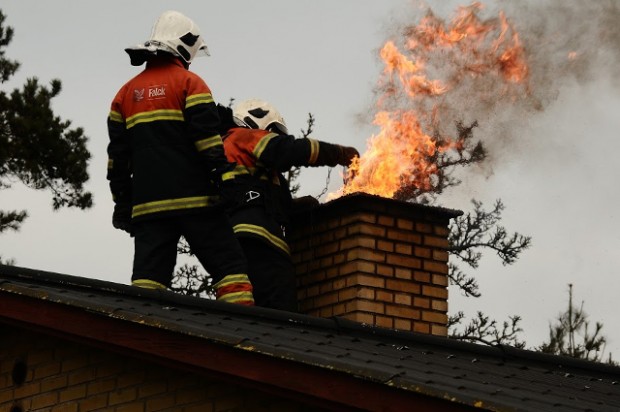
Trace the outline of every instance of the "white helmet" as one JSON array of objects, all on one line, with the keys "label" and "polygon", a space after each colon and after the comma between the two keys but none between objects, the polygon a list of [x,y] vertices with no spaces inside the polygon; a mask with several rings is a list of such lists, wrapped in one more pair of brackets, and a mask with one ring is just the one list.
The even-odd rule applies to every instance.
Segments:
[{"label": "white helmet", "polygon": [[274,127],[278,133],[288,134],[288,130],[285,121],[276,108],[269,103],[259,99],[248,99],[237,104],[233,110],[233,121],[239,126],[255,129],[260,129],[273,131]]},{"label": "white helmet", "polygon": [[167,11],[162,13],[153,26],[150,38],[147,42],[125,49],[133,59],[132,53],[136,55],[151,54],[156,54],[157,50],[169,52],[181,58],[188,64],[198,55],[209,55],[208,49],[202,37],[199,27],[190,19],[181,13],[176,11]]}]

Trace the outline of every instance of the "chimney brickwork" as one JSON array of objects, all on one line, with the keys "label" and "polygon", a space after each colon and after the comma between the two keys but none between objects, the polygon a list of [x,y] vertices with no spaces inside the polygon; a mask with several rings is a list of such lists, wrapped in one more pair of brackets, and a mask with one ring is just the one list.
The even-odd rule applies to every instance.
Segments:
[{"label": "chimney brickwork", "polygon": [[447,336],[448,287],[448,221],[462,212],[393,200],[362,194],[354,194],[324,204],[306,208],[295,213],[289,233],[289,239],[298,278],[298,295],[301,313],[324,317],[340,316],[355,321],[393,329],[413,331],[442,336]]}]

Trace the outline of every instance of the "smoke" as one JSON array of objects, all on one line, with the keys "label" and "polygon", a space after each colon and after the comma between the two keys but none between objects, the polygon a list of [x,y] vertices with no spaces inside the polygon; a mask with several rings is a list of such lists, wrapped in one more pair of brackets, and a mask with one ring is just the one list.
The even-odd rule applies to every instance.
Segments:
[{"label": "smoke", "polygon": [[575,80],[581,84],[595,81],[598,76],[606,74],[617,77],[620,72],[620,3],[613,0],[594,1],[596,2],[548,0],[536,2],[524,2],[517,5],[512,2],[505,2],[507,11],[517,24],[527,46],[528,57],[532,70],[532,83],[539,89],[548,93],[545,97],[553,99],[567,81]]},{"label": "smoke", "polygon": [[481,26],[494,25],[496,38],[501,31],[502,15],[509,24],[508,36],[516,33],[527,69],[526,78],[520,83],[500,76],[505,69],[497,59],[492,63],[499,66],[484,73],[477,73],[481,60],[494,45],[491,40],[477,45],[478,50],[464,55],[458,47],[452,51],[437,47],[431,52],[424,52],[419,35],[411,48],[411,36],[420,31],[421,21],[430,16],[436,24],[448,26],[458,14],[459,8],[448,9],[444,3],[439,6],[414,7],[410,12],[414,14],[392,26],[392,39],[404,53],[409,52],[414,59],[424,53],[425,71],[430,78],[440,80],[449,86],[449,91],[439,96],[426,96],[422,99],[409,99],[401,93],[392,93],[386,100],[386,86],[380,83],[377,88],[377,100],[387,110],[413,109],[433,116],[432,127],[443,136],[454,135],[456,122],[470,124],[477,120],[480,126],[475,132],[476,138],[482,140],[491,155],[484,164],[486,175],[491,174],[497,162],[505,161],[507,156],[513,157],[532,144],[530,123],[558,100],[564,90],[575,85],[586,86],[605,77],[613,82],[614,88],[620,85],[620,2],[609,0],[591,2],[558,0],[536,0],[515,2],[506,0],[481,5],[475,12]]}]

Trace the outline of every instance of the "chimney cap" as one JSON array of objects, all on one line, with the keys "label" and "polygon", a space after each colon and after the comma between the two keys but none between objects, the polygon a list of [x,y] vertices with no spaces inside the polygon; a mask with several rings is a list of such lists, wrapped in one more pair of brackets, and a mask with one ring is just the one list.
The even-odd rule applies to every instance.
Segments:
[{"label": "chimney cap", "polygon": [[359,212],[375,212],[384,213],[389,212],[392,214],[396,213],[404,217],[412,213],[418,214],[422,213],[442,220],[455,218],[462,215],[464,211],[392,199],[374,195],[359,192],[340,197],[323,204],[321,204],[310,196],[306,196],[295,200],[295,203],[299,202],[299,206],[294,209],[293,214],[302,213],[310,211],[324,213],[327,215],[335,214],[342,215],[344,209],[344,213]]}]

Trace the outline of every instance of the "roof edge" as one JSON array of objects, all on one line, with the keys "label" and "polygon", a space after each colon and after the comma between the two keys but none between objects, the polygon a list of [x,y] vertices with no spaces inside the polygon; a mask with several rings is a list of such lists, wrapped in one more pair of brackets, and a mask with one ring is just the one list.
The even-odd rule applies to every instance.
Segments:
[{"label": "roof edge", "polygon": [[85,290],[95,290],[152,300],[156,302],[240,315],[250,317],[255,317],[287,323],[292,323],[302,326],[322,328],[339,333],[363,334],[389,338],[401,342],[405,349],[408,342],[424,343],[458,351],[466,351],[476,354],[513,359],[527,359],[556,366],[560,365],[616,375],[620,375],[620,366],[616,366],[597,362],[549,354],[503,345],[489,346],[415,332],[389,329],[357,322],[340,317],[324,318],[260,307],[248,307],[198,297],[183,295],[171,291],[146,289],[97,279],[93,279],[28,268],[0,264],[0,289],[2,289],[2,278],[19,280],[39,284],[43,283]]}]

